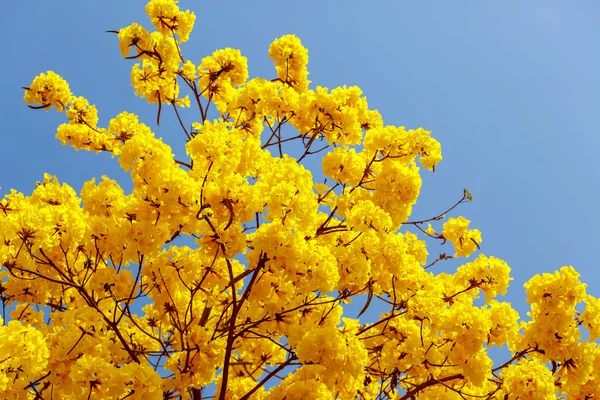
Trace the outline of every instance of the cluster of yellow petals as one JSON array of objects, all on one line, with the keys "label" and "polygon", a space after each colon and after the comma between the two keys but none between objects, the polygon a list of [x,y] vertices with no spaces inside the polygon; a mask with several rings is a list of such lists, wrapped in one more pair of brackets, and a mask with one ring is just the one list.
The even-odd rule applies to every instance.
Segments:
[{"label": "cluster of yellow petals", "polygon": [[468,229],[470,221],[461,216],[457,218],[449,218],[447,222],[444,223],[443,228],[443,237],[451,242],[455,249],[455,257],[460,257],[462,256],[467,257],[477,249],[482,240],[480,231],[476,229]]},{"label": "cluster of yellow petals", "polygon": [[43,73],[36,77],[28,88],[26,88],[24,99],[28,104],[33,104],[35,108],[46,108],[47,110],[54,107],[60,112],[64,111],[67,106],[71,101],[72,95],[67,82],[61,77],[53,71],[48,71],[47,73]]},{"label": "cluster of yellow petals", "polygon": [[196,15],[188,10],[184,12],[180,10],[177,4],[179,0],[150,0],[146,6],[146,12],[150,18],[152,25],[163,35],[167,36],[176,34],[178,37],[178,42],[182,43],[187,41],[194,25]]},{"label": "cluster of yellow petals", "polygon": [[[532,309],[526,322],[501,296],[507,293],[511,268],[501,259],[480,254],[451,273],[432,273],[435,262],[452,258],[443,254],[429,266],[426,239],[452,243],[455,257],[469,257],[480,248],[481,234],[465,217],[446,218],[444,214],[423,221],[409,221],[421,189],[421,167],[433,171],[442,159],[440,143],[426,130],[385,125],[358,87],[310,88],[307,51],[298,38],[289,34],[273,41],[267,54],[274,60],[276,77],[248,79],[247,59],[237,50],[226,47],[198,60],[184,60],[180,46],[189,39],[195,20],[193,12],[180,10],[176,0],[151,0],[145,9],[156,32],[135,23],[117,32],[122,57],[138,60],[132,70],[132,83],[137,95],[156,105],[190,106],[189,97],[180,95],[180,88],[188,88],[201,113],[187,134],[186,161],[175,160],[172,149],[133,113],[121,112],[101,128],[96,107],[83,97],[73,95],[64,79],[52,71],[39,75],[25,91],[25,101],[33,107],[64,111],[69,122],[58,126],[57,139],[75,149],[110,152],[133,180],[130,194],[107,175],[84,183],[80,194],[46,173],[29,197],[14,190],[0,201],[0,290],[12,320],[0,328],[0,398],[34,398],[38,392],[58,398],[201,398],[203,390],[220,399],[452,399],[505,397],[511,399],[600,397],[600,352],[594,340],[600,336],[600,300],[588,295],[573,267],[534,277],[524,286]],[[345,304],[360,295],[367,299],[361,315],[377,297],[385,307],[376,323],[344,317]],[[513,357],[496,368],[487,350],[492,346],[509,348]],[[310,170],[304,160],[319,152],[321,171]],[[430,224],[444,219],[441,235]],[[220,117],[208,120],[210,104]],[[179,237],[187,237],[194,246],[177,243]],[[321,184],[314,181],[320,172],[328,179]],[[584,327],[591,335],[587,341],[580,336]]]},{"label": "cluster of yellow petals", "polygon": [[214,98],[215,104],[219,105],[226,104],[235,96],[235,87],[244,83],[248,78],[248,70],[247,59],[241,55],[240,51],[235,49],[227,48],[225,49],[216,50],[213,54],[202,59],[198,67],[198,85],[203,95],[207,98]]},{"label": "cluster of yellow petals", "polygon": [[293,35],[285,35],[272,42],[268,53],[270,58],[274,60],[278,80],[287,84],[295,90],[299,92],[305,92],[308,88],[310,81],[308,81],[308,51],[302,44],[299,38]]},{"label": "cluster of yellow petals", "polygon": [[169,103],[183,107],[190,107],[189,96],[179,97],[180,86],[177,77],[184,74],[181,60],[179,44],[187,41],[195,23],[195,14],[187,10],[181,12],[175,0],[150,0],[146,7],[146,12],[157,31],[151,33],[139,24],[135,23],[118,31],[119,47],[123,57],[137,59],[142,62],[133,65],[131,73],[132,85],[135,89],[135,94],[153,104]]}]

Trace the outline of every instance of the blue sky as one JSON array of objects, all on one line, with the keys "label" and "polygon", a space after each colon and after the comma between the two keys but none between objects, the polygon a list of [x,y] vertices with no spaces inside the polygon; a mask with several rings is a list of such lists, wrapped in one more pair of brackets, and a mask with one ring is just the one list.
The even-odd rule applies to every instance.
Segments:
[{"label": "blue sky", "polygon": [[[460,198],[465,187],[473,194],[474,201],[457,209],[483,234],[482,252],[507,260],[515,277],[507,297],[523,316],[528,309],[522,286],[533,274],[553,271],[564,265],[574,265],[591,294],[600,296],[599,275],[596,256],[599,246],[600,169],[595,162],[599,151],[600,101],[600,3],[588,0],[574,2],[470,1],[466,2],[396,1],[365,2],[310,1],[300,2],[257,1],[221,3],[217,2],[182,0],[179,7],[192,9],[198,17],[190,41],[183,46],[184,56],[197,63],[217,48],[238,47],[249,60],[250,76],[275,77],[275,72],[267,53],[270,42],[283,34],[296,33],[308,49],[311,86],[357,85],[363,89],[371,107],[380,111],[386,124],[427,128],[442,143],[444,159],[433,174],[423,170],[424,187],[413,217],[419,219],[436,215]],[[57,2],[2,2],[0,6],[0,34],[4,39],[0,69],[0,123],[2,128],[0,196],[14,188],[29,194],[46,171],[80,190],[84,181],[107,174],[129,188],[129,179],[120,169],[116,159],[64,147],[54,138],[56,127],[66,119],[62,113],[29,110],[23,102],[23,89],[37,74],[51,69],[66,78],[75,94],[85,96],[98,107],[102,124],[123,110],[136,113],[182,156],[184,137],[172,113],[163,113],[160,129],[155,127],[156,108],[133,96],[129,74],[131,62],[120,57],[116,36],[104,31],[121,28],[135,21],[149,25],[142,1],[107,0],[100,2],[65,0]],[[452,249],[433,244],[429,249],[432,259]],[[437,271],[454,269],[455,264],[441,265]],[[195,118],[186,113],[188,126]]]}]

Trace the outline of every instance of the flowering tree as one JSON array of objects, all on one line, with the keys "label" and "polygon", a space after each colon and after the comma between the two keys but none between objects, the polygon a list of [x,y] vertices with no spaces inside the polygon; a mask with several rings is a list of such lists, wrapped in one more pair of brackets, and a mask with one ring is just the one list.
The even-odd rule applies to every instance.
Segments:
[{"label": "flowering tree", "polygon": [[[4,398],[281,399],[549,399],[559,395],[579,399],[600,397],[600,352],[594,339],[600,335],[600,301],[588,295],[572,266],[533,278],[525,285],[531,309],[527,322],[508,303],[494,299],[510,285],[510,268],[502,259],[480,255],[451,274],[434,272],[433,264],[450,258],[469,257],[480,248],[481,234],[464,217],[446,218],[457,205],[472,199],[468,192],[447,211],[426,220],[409,220],[421,186],[420,167],[433,171],[442,158],[440,144],[425,130],[386,126],[356,87],[309,88],[307,51],[296,36],[286,35],[274,41],[268,50],[277,70],[274,79],[248,78],[247,61],[236,49],[217,50],[197,65],[183,57],[182,44],[188,40],[196,17],[189,11],[180,11],[175,0],[151,0],[145,8],[156,31],[152,32],[135,23],[116,32],[122,57],[135,60],[131,75],[135,93],[157,107],[157,122],[166,110],[175,114],[187,139],[186,160],[175,159],[171,149],[132,113],[121,112],[104,127],[98,126],[98,110],[83,97],[73,95],[66,81],[51,70],[38,76],[24,91],[31,108],[64,111],[69,122],[58,126],[57,138],[76,149],[111,153],[131,176],[134,188],[129,195],[111,178],[86,182],[80,194],[47,173],[29,197],[14,190],[0,202],[0,291],[3,308],[12,310],[0,329],[0,393]],[[344,305],[360,294],[367,296],[361,315],[375,300],[386,306],[374,324],[343,317]],[[427,265],[426,237],[453,244],[454,256],[443,254]],[[316,184],[305,160],[320,157],[326,182]],[[492,346],[507,346],[513,356],[494,365],[487,351]],[[197,122],[184,121],[178,110],[182,107],[198,108]],[[179,245],[178,236],[195,239],[194,247]],[[285,154],[293,146],[301,150],[297,158]],[[575,308],[584,301],[584,313]]]}]

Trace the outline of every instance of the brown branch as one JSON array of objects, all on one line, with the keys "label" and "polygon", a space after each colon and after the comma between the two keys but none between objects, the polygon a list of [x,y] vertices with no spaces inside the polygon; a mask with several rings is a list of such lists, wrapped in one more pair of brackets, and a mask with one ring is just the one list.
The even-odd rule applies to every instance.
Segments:
[{"label": "brown branch", "polygon": [[252,394],[253,394],[259,389],[274,376],[279,372],[288,366],[297,359],[296,355],[293,355],[287,359],[284,363],[281,363],[278,367],[273,370],[254,387],[250,391],[240,398],[240,400],[248,400]]}]

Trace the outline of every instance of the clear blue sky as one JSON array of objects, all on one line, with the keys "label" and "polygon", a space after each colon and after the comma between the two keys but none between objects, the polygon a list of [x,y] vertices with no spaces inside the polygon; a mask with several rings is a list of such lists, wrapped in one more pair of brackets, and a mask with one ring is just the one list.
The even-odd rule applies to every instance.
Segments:
[{"label": "clear blue sky", "polygon": [[[250,76],[273,77],[275,73],[266,51],[273,39],[287,33],[297,34],[308,48],[311,86],[357,85],[363,89],[371,107],[380,111],[386,124],[428,128],[442,144],[444,160],[433,174],[423,171],[424,185],[418,206],[414,210],[414,218],[431,217],[459,199],[465,187],[473,194],[474,202],[458,208],[483,234],[482,252],[505,259],[512,268],[514,277],[508,297],[523,316],[527,310],[522,284],[533,275],[572,264],[581,274],[590,294],[600,296],[598,261],[599,240],[600,169],[596,162],[600,149],[600,23],[600,3],[592,0],[528,2],[518,1],[383,1],[366,3],[362,1],[249,1],[227,2],[181,0],[180,7],[194,10],[198,18],[190,41],[183,46],[184,55],[196,63],[217,48],[238,47],[249,60]],[[80,191],[83,181],[106,174],[130,188],[128,177],[119,169],[117,159],[64,147],[54,138],[56,126],[66,120],[64,114],[30,110],[23,102],[23,89],[39,73],[51,69],[66,78],[75,94],[85,96],[98,107],[102,125],[124,109],[139,114],[144,122],[154,127],[156,108],[133,96],[129,74],[132,62],[121,59],[115,35],[104,31],[123,27],[134,21],[149,25],[144,11],[145,1],[66,1],[4,2],[0,5],[0,35],[4,38],[0,68],[0,123],[2,127],[0,183],[0,196],[14,188],[29,194],[46,171]],[[184,136],[171,113],[164,112],[158,134],[182,156]],[[433,260],[441,250],[451,253],[451,248],[435,245],[429,248]]]}]

